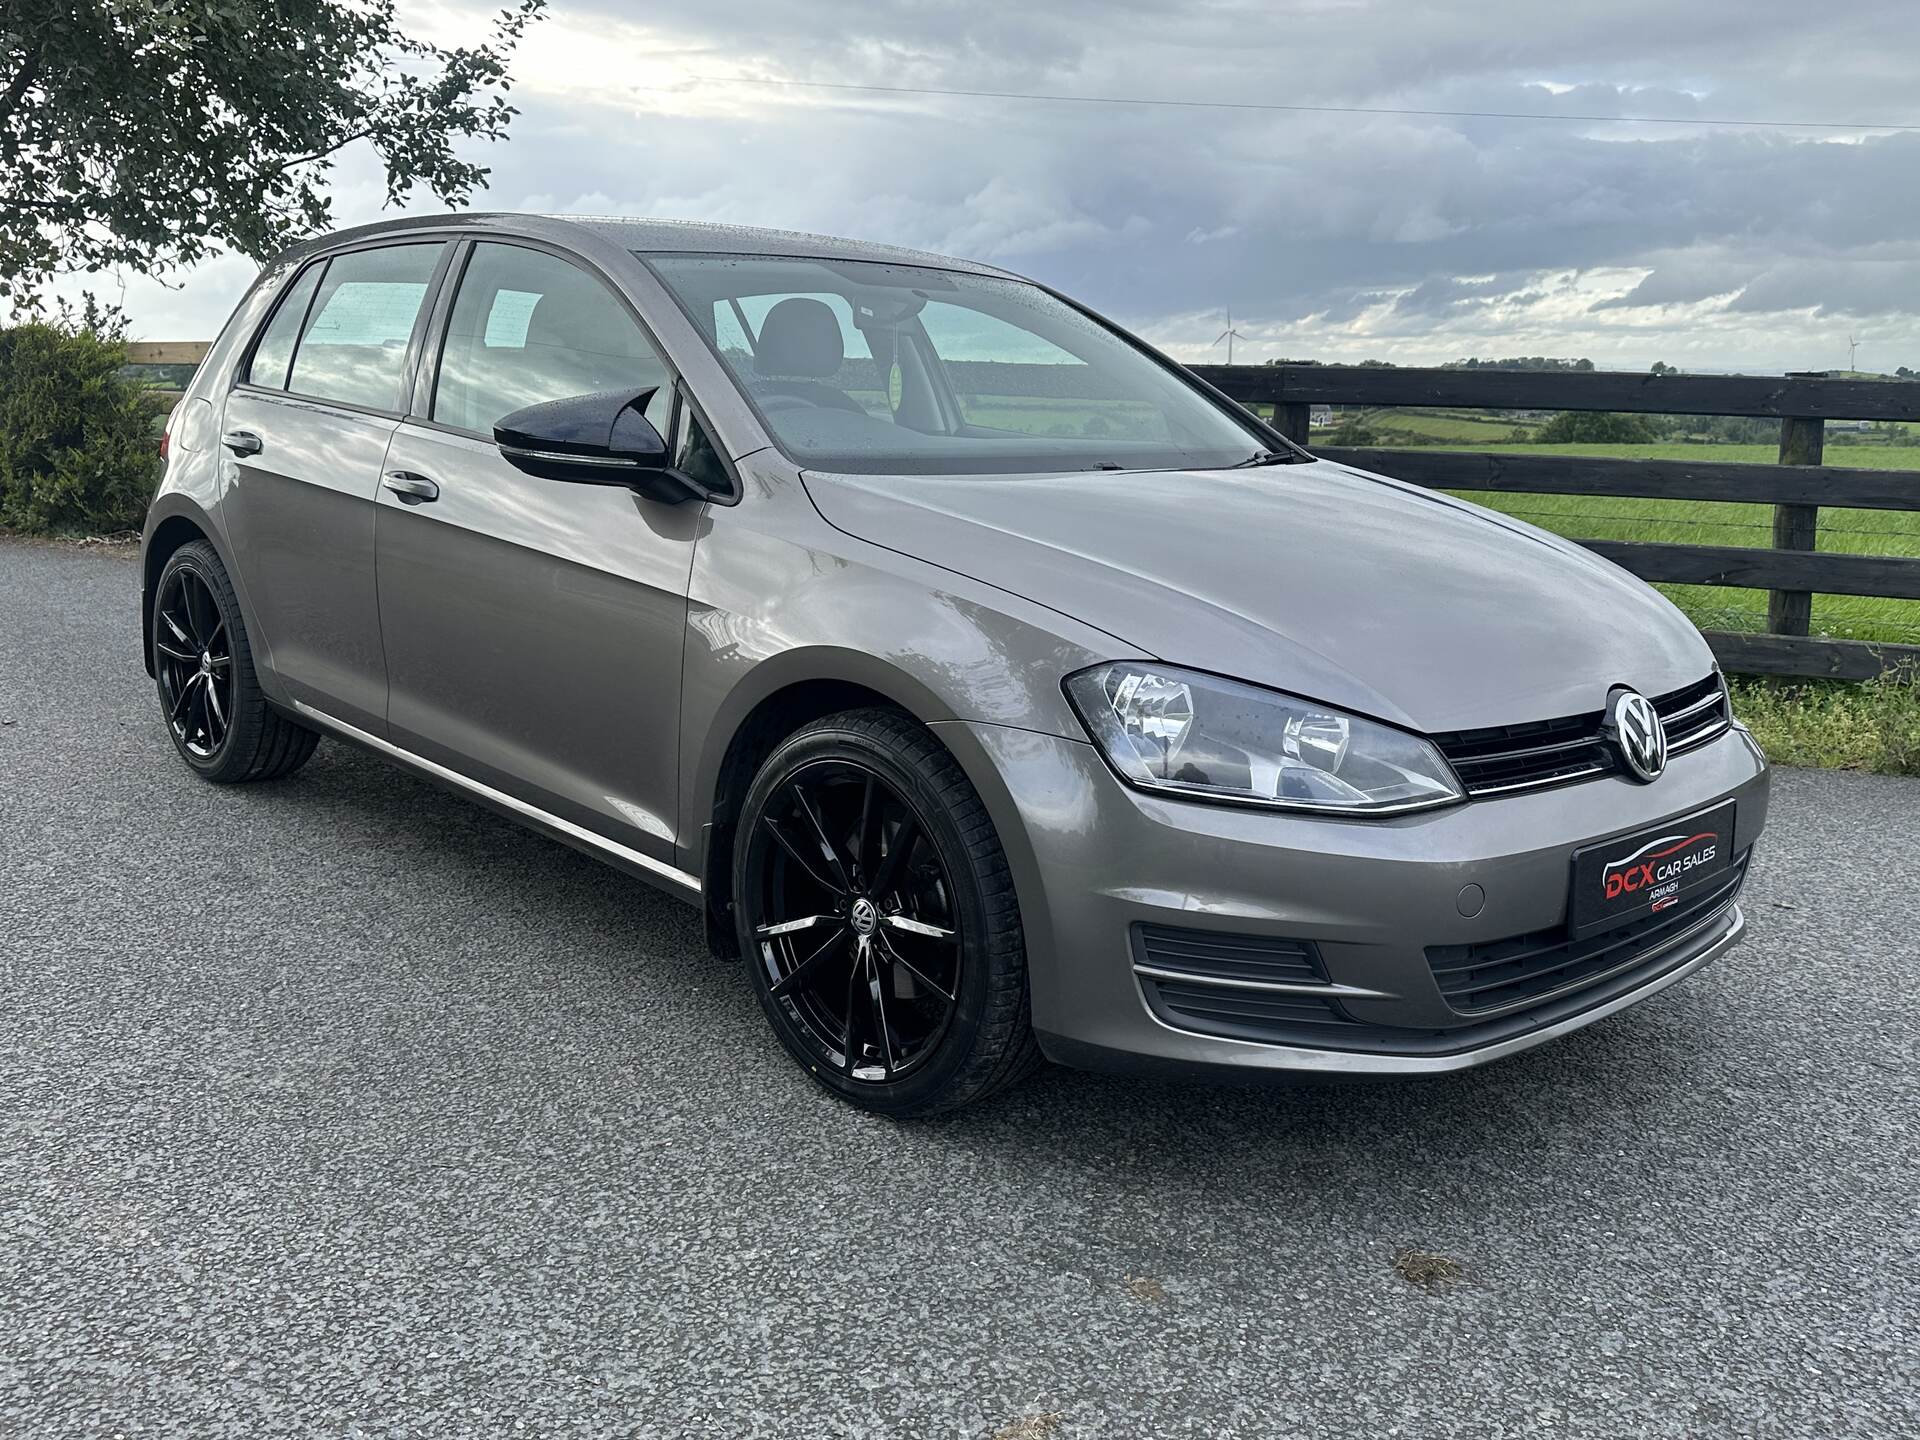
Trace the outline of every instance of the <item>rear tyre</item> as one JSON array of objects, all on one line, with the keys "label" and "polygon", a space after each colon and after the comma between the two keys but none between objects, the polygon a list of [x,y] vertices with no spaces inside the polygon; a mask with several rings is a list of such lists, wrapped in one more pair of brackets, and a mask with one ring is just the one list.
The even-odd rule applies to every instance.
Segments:
[{"label": "rear tyre", "polygon": [[210,543],[200,540],[182,547],[169,558],[156,589],[149,643],[164,722],[177,751],[195,773],[217,784],[280,778],[298,769],[312,754],[320,736],[271,709],[260,690],[245,627],[229,577]]},{"label": "rear tyre", "polygon": [[764,764],[747,795],[735,837],[736,924],[755,990],[782,1044],[824,1087],[861,1108],[901,1119],[934,1114],[978,1101],[1027,1075],[1040,1060],[1032,1029],[1024,945],[1011,876],[991,821],[965,774],[928,731],[900,712],[877,708],[845,712],[813,723],[783,742]]}]

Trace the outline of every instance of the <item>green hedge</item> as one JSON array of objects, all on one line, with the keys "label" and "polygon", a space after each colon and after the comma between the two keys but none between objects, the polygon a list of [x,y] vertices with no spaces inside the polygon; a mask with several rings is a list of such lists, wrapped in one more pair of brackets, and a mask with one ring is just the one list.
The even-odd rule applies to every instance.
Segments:
[{"label": "green hedge", "polygon": [[72,533],[100,534],[139,528],[161,474],[157,423],[139,385],[118,374],[127,357],[119,328],[90,309],[82,318],[65,312],[50,321],[36,321],[0,328],[0,526],[35,534]]}]

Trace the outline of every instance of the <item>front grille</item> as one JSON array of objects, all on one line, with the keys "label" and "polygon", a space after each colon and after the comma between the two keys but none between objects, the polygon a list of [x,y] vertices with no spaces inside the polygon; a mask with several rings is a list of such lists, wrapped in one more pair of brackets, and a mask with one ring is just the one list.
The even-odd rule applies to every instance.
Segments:
[{"label": "front grille", "polygon": [[1458,1013],[1483,1012],[1596,981],[1615,971],[1630,966],[1732,907],[1742,885],[1749,852],[1743,852],[1724,873],[1677,906],[1578,941],[1568,941],[1566,926],[1473,945],[1427,947],[1426,958],[1444,999]]},{"label": "front grille", "polygon": [[1326,982],[1327,975],[1316,948],[1311,943],[1286,939],[1140,924],[1137,928],[1136,964],[1181,977],[1250,982]]},{"label": "front grille", "polygon": [[[1558,719],[1443,733],[1432,737],[1472,797],[1493,796],[1582,781],[1619,771],[1618,756],[1602,735],[1605,713],[1598,711]],[[1670,756],[1701,745],[1729,728],[1730,716],[1723,684],[1717,673],[1680,690],[1653,699],[1666,731]]]}]

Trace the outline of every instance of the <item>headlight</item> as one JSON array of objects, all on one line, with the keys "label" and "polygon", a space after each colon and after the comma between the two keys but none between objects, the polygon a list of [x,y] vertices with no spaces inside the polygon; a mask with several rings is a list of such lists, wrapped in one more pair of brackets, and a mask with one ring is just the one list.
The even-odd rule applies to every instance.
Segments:
[{"label": "headlight", "polygon": [[1203,798],[1340,814],[1394,813],[1440,805],[1465,798],[1457,780],[1435,746],[1417,736],[1302,699],[1221,678],[1142,662],[1102,665],[1067,678],[1065,689],[1078,714],[1120,775],[1139,788]]}]

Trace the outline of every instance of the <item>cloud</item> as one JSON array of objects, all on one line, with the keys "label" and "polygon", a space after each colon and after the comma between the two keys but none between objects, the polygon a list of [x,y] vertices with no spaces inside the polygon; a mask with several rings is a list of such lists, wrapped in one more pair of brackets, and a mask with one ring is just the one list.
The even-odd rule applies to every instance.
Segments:
[{"label": "cloud", "polygon": [[[1818,9],[1768,0],[1615,0],[1545,7],[1528,0],[1484,0],[1471,8],[1369,0],[980,2],[963,7],[719,0],[636,23],[625,5],[558,2],[518,65],[513,140],[480,155],[494,169],[488,206],[662,215],[843,233],[991,260],[1062,286],[1183,355],[1202,355],[1229,306],[1247,339],[1236,354],[1437,360],[1464,354],[1575,353],[1638,369],[1657,358],[1705,367],[1785,368],[1830,362],[1831,325],[1872,322],[1887,363],[1920,363],[1920,134],[1718,129],[1694,123],[1715,116],[1910,121],[1911,75],[1920,47],[1905,0]],[[1310,105],[1672,119],[1673,125],[1131,107],[866,93],[722,83],[729,76]],[[184,324],[196,303],[209,334],[235,293],[231,265],[198,273],[169,300],[128,288],[137,321]],[[378,207],[377,179],[362,160],[341,167],[342,220]],[[480,6],[444,3],[415,12],[439,34],[482,23]]]}]

